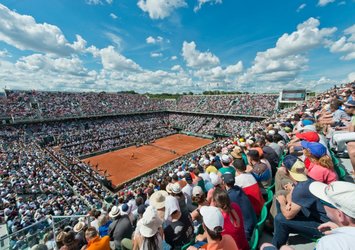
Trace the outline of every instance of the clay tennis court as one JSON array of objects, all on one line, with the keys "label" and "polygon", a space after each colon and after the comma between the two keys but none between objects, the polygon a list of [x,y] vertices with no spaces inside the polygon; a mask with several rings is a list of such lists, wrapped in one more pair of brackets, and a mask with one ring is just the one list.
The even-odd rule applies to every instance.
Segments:
[{"label": "clay tennis court", "polygon": [[[164,164],[180,157],[212,142],[212,140],[180,134],[176,134],[170,136],[158,139],[153,143],[139,147],[134,146],[84,159],[85,162],[90,161],[90,165],[94,166],[99,163],[100,174],[107,170],[106,175],[112,175],[107,178],[111,180],[113,185],[117,186],[142,175],[145,173],[157,168]],[[134,154],[134,158],[132,159],[132,154]]]}]

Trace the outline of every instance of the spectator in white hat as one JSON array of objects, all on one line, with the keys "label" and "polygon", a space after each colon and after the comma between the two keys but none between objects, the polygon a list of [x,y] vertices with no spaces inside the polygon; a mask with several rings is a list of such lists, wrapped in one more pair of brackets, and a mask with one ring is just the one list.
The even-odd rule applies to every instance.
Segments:
[{"label": "spectator in white hat", "polygon": [[327,222],[320,225],[318,229],[326,234],[326,236],[322,237],[317,244],[316,248],[317,250],[332,249],[354,249],[355,227],[355,184],[353,183],[340,181],[336,181],[327,185],[320,182],[313,182],[309,187],[310,192],[318,198],[320,199],[323,204],[326,211],[327,215],[331,220],[331,222]]},{"label": "spectator in white hat", "polygon": [[184,245],[190,242],[194,235],[194,231],[190,214],[185,214],[180,211],[179,203],[177,199],[171,196],[167,196],[165,202],[166,213],[165,215],[168,219],[166,222],[166,226],[164,230],[165,240],[172,248],[170,249],[180,249]]},{"label": "spectator in white hat", "polygon": [[114,219],[113,220],[109,227],[108,234],[110,236],[111,242],[113,239],[116,249],[121,249],[121,240],[124,238],[130,238],[133,232],[133,228],[130,220],[128,216],[129,215],[122,215],[121,212],[120,208],[117,206],[113,206],[109,214],[110,218]]},{"label": "spectator in white hat", "polygon": [[211,206],[203,206],[199,211],[203,219],[203,227],[206,233],[207,239],[207,244],[204,244],[204,242],[198,244],[194,246],[190,246],[187,250],[192,250],[199,249],[195,246],[201,246],[205,249],[223,249],[234,250],[238,249],[238,248],[234,240],[231,236],[227,234],[223,235],[222,234],[224,227],[224,219],[221,212],[218,208]]}]

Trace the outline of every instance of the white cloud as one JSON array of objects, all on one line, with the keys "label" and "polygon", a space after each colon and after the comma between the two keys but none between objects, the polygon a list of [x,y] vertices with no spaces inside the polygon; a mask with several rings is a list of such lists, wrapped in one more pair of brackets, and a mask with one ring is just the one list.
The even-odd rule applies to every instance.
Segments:
[{"label": "white cloud", "polygon": [[319,0],[318,5],[319,6],[323,7],[333,2],[335,2],[335,0]]},{"label": "white cloud", "polygon": [[162,43],[164,39],[163,37],[159,36],[158,36],[155,38],[151,36],[150,36],[146,38],[146,43],[149,44],[153,44]]},{"label": "white cloud", "polygon": [[123,47],[123,42],[122,38],[113,33],[109,32],[104,32],[105,36],[109,38],[115,46],[116,50],[121,51],[122,51]]},{"label": "white cloud", "polygon": [[254,60],[252,67],[238,79],[240,83],[246,83],[258,81],[263,82],[278,82],[282,83],[295,79],[300,72],[307,69],[308,58],[305,55],[306,52],[314,48],[325,45],[327,38],[333,34],[336,30],[336,28],[325,28],[319,29],[320,21],[314,18],[310,18],[297,26],[297,30],[290,34],[284,33],[277,41],[275,47],[262,52],[258,52]]},{"label": "white cloud", "polygon": [[174,71],[179,71],[183,70],[181,66],[179,65],[173,65],[175,66],[171,67],[171,70]]},{"label": "white cloud", "polygon": [[160,57],[164,56],[163,55],[163,54],[158,52],[153,52],[149,55],[153,58]]},{"label": "white cloud", "polygon": [[296,12],[299,12],[306,7],[306,4],[305,3],[301,4],[297,9]]},{"label": "white cloud", "polygon": [[177,60],[177,56],[171,56],[170,60],[171,58],[172,62],[173,60]]},{"label": "white cloud", "polygon": [[67,74],[80,75],[84,74],[86,71],[82,64],[82,61],[78,57],[74,56],[70,58],[58,58],[47,55],[37,54],[33,54],[29,56],[22,57],[15,63],[16,67],[17,67],[23,70],[36,71],[42,70],[48,72],[54,72]]},{"label": "white cloud", "polygon": [[223,82],[227,82],[232,79],[233,81],[237,76],[237,74],[241,73],[243,70],[243,65],[241,61],[239,61],[239,62],[233,65],[229,65],[224,70],[221,66],[213,67],[215,68],[205,69],[203,68],[198,70],[194,72],[194,76],[203,79],[203,81],[208,82],[218,81]]},{"label": "white cloud", "polygon": [[171,15],[171,14],[175,9],[187,6],[185,0],[139,0],[137,4],[139,8],[145,12],[148,12],[151,19],[163,19]]},{"label": "white cloud", "polygon": [[203,7],[201,6],[207,3],[210,3],[210,5],[217,4],[222,4],[222,0],[198,0],[198,5],[194,7],[194,12],[200,11],[199,10]]},{"label": "white cloud", "polygon": [[344,53],[346,54],[340,58],[343,60],[351,60],[355,59],[355,24],[350,27],[344,30],[344,32],[345,36],[343,36],[338,40],[331,44],[330,49],[331,53]]},{"label": "white cloud", "polygon": [[68,42],[60,29],[56,26],[45,23],[41,24],[36,23],[35,19],[31,16],[26,15],[22,15],[10,10],[4,5],[0,4],[0,41],[2,41],[21,50],[30,50],[38,52],[49,53],[60,55],[68,55],[73,53],[77,50],[82,50],[84,43],[86,46],[86,41],[77,35],[77,40],[72,45]]},{"label": "white cloud", "polygon": [[119,17],[113,13],[110,13],[110,17],[113,19],[117,19]]},{"label": "white cloud", "polygon": [[141,67],[132,60],[125,57],[116,51],[115,50],[113,46],[109,46],[98,51],[93,48],[92,50],[93,52],[94,57],[95,55],[99,55],[101,57],[101,61],[103,66],[103,69],[107,70],[116,71],[134,71],[134,72],[142,70]]},{"label": "white cloud", "polygon": [[182,53],[183,57],[188,67],[201,68],[210,67],[219,64],[219,58],[210,52],[201,52],[197,50],[196,49],[196,45],[194,41],[193,41],[189,43],[185,41],[183,42]]}]

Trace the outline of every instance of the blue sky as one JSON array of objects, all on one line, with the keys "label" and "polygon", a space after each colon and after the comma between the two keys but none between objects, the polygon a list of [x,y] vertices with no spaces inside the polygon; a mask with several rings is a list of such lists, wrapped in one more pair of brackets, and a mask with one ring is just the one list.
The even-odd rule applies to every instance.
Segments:
[{"label": "blue sky", "polygon": [[0,88],[75,91],[111,91],[134,90],[141,93],[148,92],[177,92],[213,90],[263,92],[274,92],[286,88],[304,88],[321,91],[334,85],[355,80],[355,0],[271,1],[199,0],[52,0],[1,0],[0,7]]}]

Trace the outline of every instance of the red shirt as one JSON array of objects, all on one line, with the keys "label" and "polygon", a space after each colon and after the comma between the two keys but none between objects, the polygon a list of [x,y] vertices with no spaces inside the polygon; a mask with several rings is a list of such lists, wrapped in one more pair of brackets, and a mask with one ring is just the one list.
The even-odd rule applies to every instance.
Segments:
[{"label": "red shirt", "polygon": [[307,175],[316,181],[322,182],[326,184],[330,184],[332,182],[337,180],[337,175],[334,170],[329,169],[315,163],[310,163],[309,167],[308,168],[308,173]]},{"label": "red shirt", "polygon": [[222,235],[230,235],[234,240],[239,250],[247,250],[249,249],[249,245],[247,240],[246,237],[244,229],[244,223],[242,215],[242,212],[240,208],[237,204],[232,202],[231,204],[232,210],[234,210],[237,215],[237,219],[233,214],[233,211],[229,214],[221,210],[222,214],[224,218],[224,229],[222,233]]}]

